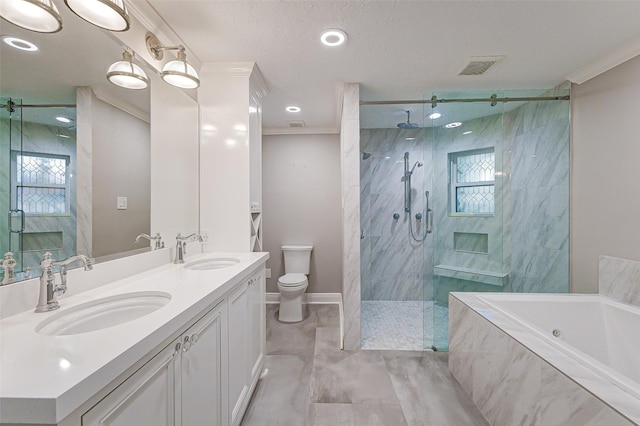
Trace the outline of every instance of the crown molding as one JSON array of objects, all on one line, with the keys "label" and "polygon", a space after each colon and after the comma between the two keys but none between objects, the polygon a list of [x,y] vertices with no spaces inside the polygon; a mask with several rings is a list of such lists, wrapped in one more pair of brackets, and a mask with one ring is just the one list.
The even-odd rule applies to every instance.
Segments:
[{"label": "crown molding", "polygon": [[640,39],[631,43],[624,45],[582,68],[570,74],[565,79],[576,84],[581,84],[617,66],[639,55],[640,55]]},{"label": "crown molding", "polygon": [[106,103],[127,113],[136,117],[137,118],[150,124],[151,119],[149,113],[129,103],[118,98],[114,97],[107,93],[104,89],[100,88],[91,88],[92,91],[97,98]]}]

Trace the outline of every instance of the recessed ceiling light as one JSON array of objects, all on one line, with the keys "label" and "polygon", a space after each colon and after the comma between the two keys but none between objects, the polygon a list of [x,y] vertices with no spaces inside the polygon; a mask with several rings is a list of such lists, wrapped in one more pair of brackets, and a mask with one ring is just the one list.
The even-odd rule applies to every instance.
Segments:
[{"label": "recessed ceiling light", "polygon": [[296,113],[301,111],[301,108],[296,106],[288,106],[285,108],[287,112],[289,112]]},{"label": "recessed ceiling light", "polygon": [[432,120],[440,118],[443,115],[440,113],[434,112],[427,117]]},{"label": "recessed ceiling light", "polygon": [[473,132],[471,131],[467,131],[463,132],[463,135],[471,134]]},{"label": "recessed ceiling light", "polygon": [[12,47],[20,50],[29,51],[37,51],[38,47],[34,44],[28,41],[14,37],[4,37],[3,39],[6,44]]},{"label": "recessed ceiling light", "polygon": [[347,36],[345,32],[339,29],[330,29],[323,32],[320,39],[323,44],[330,47],[335,47],[343,44],[346,42]]},{"label": "recessed ceiling light", "polygon": [[460,126],[463,124],[460,122],[454,122],[447,124],[443,127],[448,128],[455,128]]},{"label": "recessed ceiling light", "polygon": [[64,123],[68,123],[72,122],[72,120],[66,117],[62,116],[58,116],[57,115],[56,120]]}]

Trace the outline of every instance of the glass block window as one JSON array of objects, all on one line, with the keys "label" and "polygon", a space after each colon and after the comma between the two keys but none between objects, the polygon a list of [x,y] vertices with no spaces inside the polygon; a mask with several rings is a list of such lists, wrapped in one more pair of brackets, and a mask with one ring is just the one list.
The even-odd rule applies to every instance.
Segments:
[{"label": "glass block window", "polygon": [[14,152],[12,156],[14,160],[14,168],[15,208],[22,210],[29,215],[60,215],[69,214],[69,157],[65,156],[41,153],[23,153]]},{"label": "glass block window", "polygon": [[449,154],[450,174],[450,201],[452,213],[483,215],[493,215],[495,211],[495,153],[494,148],[459,152]]}]

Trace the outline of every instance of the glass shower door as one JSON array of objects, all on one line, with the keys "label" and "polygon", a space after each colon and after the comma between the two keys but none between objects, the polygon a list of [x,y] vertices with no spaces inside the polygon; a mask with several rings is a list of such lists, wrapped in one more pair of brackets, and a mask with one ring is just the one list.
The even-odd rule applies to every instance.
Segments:
[{"label": "glass shower door", "polygon": [[22,238],[25,225],[25,216],[17,197],[15,177],[15,162],[16,154],[22,152],[22,112],[20,99],[1,98],[0,102],[2,106],[0,113],[0,124],[1,128],[0,137],[0,162],[2,166],[0,170],[0,208],[6,220],[0,230],[0,251],[2,255],[7,252],[12,252],[17,262],[15,272],[22,271]]},{"label": "glass shower door", "polygon": [[[503,159],[504,145],[503,104],[453,102],[439,103],[433,109],[430,104],[425,104],[425,117],[435,113],[441,115],[431,120],[431,142],[433,153],[433,191],[432,195],[433,233],[432,270],[432,276],[431,287],[425,285],[425,317],[429,317],[433,324],[432,336],[425,336],[425,343],[431,340],[433,350],[448,350],[448,293],[458,291],[501,291],[506,279],[504,267],[505,253],[503,249],[504,211]],[[500,92],[481,93],[436,93],[438,99],[488,98],[492,95],[503,96]]]}]

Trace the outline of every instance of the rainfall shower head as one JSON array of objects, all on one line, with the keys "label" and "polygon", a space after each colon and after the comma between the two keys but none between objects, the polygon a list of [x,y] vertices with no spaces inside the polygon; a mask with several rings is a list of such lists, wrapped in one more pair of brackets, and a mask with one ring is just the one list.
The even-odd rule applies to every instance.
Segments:
[{"label": "rainfall shower head", "polygon": [[407,129],[415,129],[419,128],[419,125],[415,123],[411,123],[410,120],[410,112],[412,112],[408,110],[406,111],[407,115],[407,123],[403,122],[398,124],[397,125],[398,128]]},{"label": "rainfall shower head", "polygon": [[362,160],[366,160],[371,157],[371,153],[363,152],[361,150],[362,156]]}]

